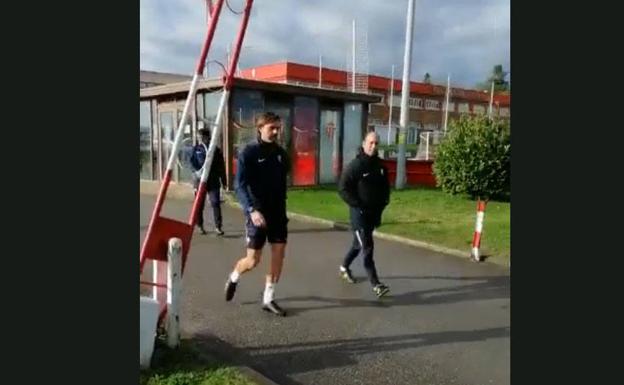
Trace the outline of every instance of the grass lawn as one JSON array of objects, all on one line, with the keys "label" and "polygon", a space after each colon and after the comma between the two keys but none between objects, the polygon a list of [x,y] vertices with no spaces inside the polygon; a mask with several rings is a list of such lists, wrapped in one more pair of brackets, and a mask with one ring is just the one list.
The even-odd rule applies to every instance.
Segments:
[{"label": "grass lawn", "polygon": [[[416,188],[397,191],[392,191],[390,204],[384,212],[379,231],[460,250],[465,250],[469,256],[474,231],[476,215],[476,202],[464,197],[450,196],[437,189],[425,188]],[[486,209],[481,242],[481,253],[493,262],[504,264],[509,263],[510,253],[510,203],[489,201]],[[288,210],[294,212],[339,222],[348,223],[348,207],[338,196],[335,188],[320,188],[318,189],[291,189],[288,193]]]},{"label": "grass lawn", "polygon": [[151,368],[140,372],[140,385],[258,385],[232,367],[219,361],[199,356],[195,347],[188,341],[182,341],[179,349],[171,350],[161,344],[154,353],[153,364]]}]

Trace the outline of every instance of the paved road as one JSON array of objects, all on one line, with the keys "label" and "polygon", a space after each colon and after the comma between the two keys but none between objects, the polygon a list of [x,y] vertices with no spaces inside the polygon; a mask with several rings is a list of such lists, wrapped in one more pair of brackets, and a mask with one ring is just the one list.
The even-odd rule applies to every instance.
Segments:
[{"label": "paved road", "polygon": [[[181,320],[184,336],[202,341],[207,351],[237,364],[250,366],[282,385],[307,384],[339,385],[362,384],[460,384],[465,385],[510,384],[510,277],[507,269],[492,264],[476,264],[464,259],[379,239],[375,241],[375,256],[381,280],[390,286],[392,296],[380,301],[374,297],[367,281],[350,286],[338,279],[337,268],[351,241],[351,233],[326,228],[318,225],[291,220],[287,256],[281,282],[277,285],[276,300],[290,313],[288,317],[278,318],[261,311],[259,302],[269,258],[264,259],[256,269],[241,278],[236,296],[230,304],[223,300],[223,286],[227,275],[244,250],[243,219],[241,210],[224,206],[226,238],[195,234],[184,279]],[[184,219],[190,209],[190,202],[168,200],[163,211],[164,216]],[[143,195],[141,199],[141,238],[145,233],[154,201],[154,197]],[[356,260],[353,270],[356,277],[366,277],[360,260]]]}]

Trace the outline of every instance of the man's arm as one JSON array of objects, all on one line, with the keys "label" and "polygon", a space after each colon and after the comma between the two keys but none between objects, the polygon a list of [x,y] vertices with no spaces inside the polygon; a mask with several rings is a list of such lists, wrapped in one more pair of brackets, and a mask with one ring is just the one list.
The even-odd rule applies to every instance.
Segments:
[{"label": "man's arm", "polygon": [[385,178],[384,180],[384,184],[383,185],[385,189],[384,194],[384,208],[389,204],[390,196],[390,184],[388,176],[388,169],[383,164],[382,166],[383,174]]},{"label": "man's arm", "polygon": [[249,170],[250,164],[253,164],[251,157],[251,152],[248,147],[239,153],[237,164],[237,170],[235,178],[235,188],[237,197],[243,208],[248,213],[255,209],[256,210],[260,209],[257,199],[254,197],[249,184],[251,175]]},{"label": "man's arm", "polygon": [[361,203],[358,197],[357,192],[358,175],[356,171],[356,162],[354,159],[347,167],[343,172],[340,179],[339,184],[339,194],[342,199],[350,206],[355,207],[360,207]]},{"label": "man's arm", "polygon": [[197,145],[193,147],[191,155],[190,160],[191,165],[194,171],[198,171],[202,166],[197,158],[197,149],[198,151]]}]

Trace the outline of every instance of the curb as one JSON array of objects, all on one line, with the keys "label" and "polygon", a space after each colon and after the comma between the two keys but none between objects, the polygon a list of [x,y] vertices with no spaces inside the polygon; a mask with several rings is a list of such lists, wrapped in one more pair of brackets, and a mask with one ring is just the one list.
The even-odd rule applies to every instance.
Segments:
[{"label": "curb", "polygon": [[[375,230],[372,235],[377,238],[401,243],[412,246],[426,249],[462,258],[470,259],[470,252],[449,248],[442,246],[387,233],[380,232]],[[324,219],[287,211],[287,215],[291,218],[306,222],[325,225],[331,228],[342,230],[350,230],[350,226],[347,224],[340,223]],[[171,197],[179,199],[193,199],[193,191],[190,185],[171,183],[168,192]],[[142,194],[157,195],[160,183],[151,181],[141,181],[141,186],[140,190]],[[231,192],[227,192],[221,196],[227,204],[232,207],[241,208],[241,205],[236,201]],[[489,263],[501,266],[505,265],[491,261]]]},{"label": "curb", "polygon": [[423,248],[442,253],[465,258],[470,258],[470,253],[463,251],[425,242],[411,239],[387,233],[379,232],[375,230],[373,233],[373,235],[381,239],[399,242],[412,246]]},{"label": "curb", "polygon": [[259,385],[280,385],[265,376],[259,372],[247,366],[234,366],[235,369],[239,371],[245,376]]}]

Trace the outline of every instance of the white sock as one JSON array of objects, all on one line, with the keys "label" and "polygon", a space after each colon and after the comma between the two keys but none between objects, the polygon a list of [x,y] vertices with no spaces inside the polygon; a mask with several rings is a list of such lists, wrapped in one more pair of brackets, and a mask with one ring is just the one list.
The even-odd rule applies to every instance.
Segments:
[{"label": "white sock", "polygon": [[235,283],[237,282],[240,276],[240,274],[235,270],[231,273],[230,278],[230,280]]},{"label": "white sock", "polygon": [[270,303],[274,298],[275,283],[266,283],[265,289],[263,297],[263,303],[266,304]]}]

